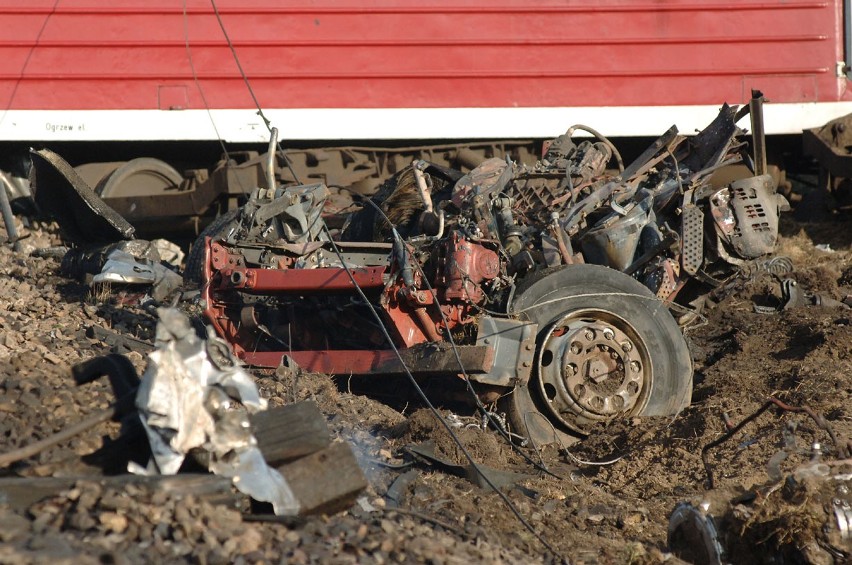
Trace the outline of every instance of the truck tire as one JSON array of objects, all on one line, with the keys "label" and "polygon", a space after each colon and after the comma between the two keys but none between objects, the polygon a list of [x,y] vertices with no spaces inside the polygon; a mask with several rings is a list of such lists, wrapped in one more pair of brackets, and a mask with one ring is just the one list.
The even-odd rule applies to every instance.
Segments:
[{"label": "truck tire", "polygon": [[642,284],[621,272],[598,265],[573,265],[547,269],[533,275],[519,285],[510,308],[511,313],[538,324],[536,360],[529,382],[518,386],[505,399],[507,412],[514,429],[539,444],[585,436],[595,423],[637,416],[660,416],[676,414],[690,404],[693,368],[689,348],[676,322],[663,303]]},{"label": "truck tire", "polygon": [[190,281],[197,283],[201,282],[203,270],[204,250],[204,246],[205,238],[210,237],[212,238],[223,233],[232,226],[236,225],[239,209],[234,209],[226,212],[215,219],[200,233],[198,237],[192,245],[186,259],[184,271],[184,279]]}]

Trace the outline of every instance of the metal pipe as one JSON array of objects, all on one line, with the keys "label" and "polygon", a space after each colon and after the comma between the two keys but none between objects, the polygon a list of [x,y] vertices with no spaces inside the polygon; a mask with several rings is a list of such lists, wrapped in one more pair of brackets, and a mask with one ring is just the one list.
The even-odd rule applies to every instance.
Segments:
[{"label": "metal pipe", "polygon": [[425,307],[414,308],[414,313],[424,333],[429,340],[433,342],[437,342],[442,341],[442,337],[438,332],[434,322],[427,313]]},{"label": "metal pipe", "polygon": [[749,110],[751,123],[753,142],[753,156],[756,176],[767,174],[767,167],[766,142],[765,137],[763,115],[763,93],[758,90],[752,90],[752,97],[749,103]]},{"label": "metal pipe", "polygon": [[267,172],[267,188],[271,190],[275,190],[275,172],[276,150],[278,135],[278,131],[276,127],[271,127],[271,134],[268,151]]},{"label": "metal pipe", "polygon": [[565,264],[570,265],[574,263],[573,259],[572,250],[569,249],[570,245],[570,240],[561,227],[558,221],[559,218],[557,213],[553,211],[552,218],[550,225],[553,237],[556,239],[560,253]]},{"label": "metal pipe", "polygon": [[433,205],[430,190],[427,184],[423,170],[428,166],[427,162],[420,160],[415,160],[412,164],[414,174],[419,192],[426,211],[428,213],[433,213]]},{"label": "metal pipe", "polygon": [[21,250],[21,246],[14,220],[14,216],[12,212],[8,195],[5,187],[8,186],[11,192],[12,187],[11,183],[5,173],[0,170],[0,200],[0,208],[6,229],[8,240],[13,243],[13,248],[16,252]]}]

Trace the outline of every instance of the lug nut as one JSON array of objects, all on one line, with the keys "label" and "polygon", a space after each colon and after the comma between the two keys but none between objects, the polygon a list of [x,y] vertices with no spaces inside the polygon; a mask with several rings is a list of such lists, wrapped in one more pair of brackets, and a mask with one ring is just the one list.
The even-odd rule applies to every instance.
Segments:
[{"label": "lug nut", "polygon": [[584,333],[584,336],[586,340],[590,341],[594,340],[595,336],[595,332],[591,329],[587,329]]},{"label": "lug nut", "polygon": [[603,334],[605,338],[605,339],[610,340],[614,339],[614,331],[608,328],[603,329]]},{"label": "lug nut", "polygon": [[632,351],[633,347],[631,343],[628,341],[626,341],[621,344],[621,348],[624,352],[628,352]]},{"label": "lug nut", "polygon": [[641,366],[639,362],[634,360],[635,361],[631,361],[630,366],[632,371],[637,373],[641,370]]}]

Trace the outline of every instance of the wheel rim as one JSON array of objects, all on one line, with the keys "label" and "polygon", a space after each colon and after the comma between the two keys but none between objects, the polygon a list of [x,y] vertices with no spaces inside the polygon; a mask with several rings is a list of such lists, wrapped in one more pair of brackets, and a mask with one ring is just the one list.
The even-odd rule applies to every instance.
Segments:
[{"label": "wheel rim", "polygon": [[181,183],[183,179],[179,172],[166,163],[152,158],[137,158],[123,164],[102,178],[96,189],[102,198],[133,197],[159,196],[175,190]]},{"label": "wheel rim", "polygon": [[598,309],[583,309],[566,314],[551,325],[542,339],[537,364],[537,378],[539,390],[551,415],[560,423],[583,434],[585,425],[639,412],[647,402],[648,393],[651,389],[653,371],[647,346],[632,326],[623,318],[609,311]]}]

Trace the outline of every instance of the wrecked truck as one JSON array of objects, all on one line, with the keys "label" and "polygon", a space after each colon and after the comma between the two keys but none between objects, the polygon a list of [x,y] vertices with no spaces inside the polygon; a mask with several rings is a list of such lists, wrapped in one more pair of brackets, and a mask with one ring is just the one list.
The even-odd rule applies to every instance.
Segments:
[{"label": "wrecked truck", "polygon": [[[588,435],[594,424],[624,417],[673,415],[689,405],[692,387],[692,358],[676,318],[685,324],[701,305],[701,297],[773,250],[777,238],[779,210],[786,205],[766,169],[762,131],[761,96],[756,92],[751,104],[741,108],[724,105],[713,123],[693,137],[681,136],[673,126],[634,161],[625,167],[616,147],[596,130],[578,124],[550,143],[534,167],[491,158],[466,174],[419,159],[386,181],[372,197],[363,199],[359,210],[331,218],[323,211],[333,189],[321,184],[256,189],[247,204],[206,234],[191,254],[187,269],[199,269],[206,317],[246,364],[271,367],[290,362],[313,372],[360,375],[411,373],[415,376],[458,375],[472,383],[482,402],[499,401],[512,432],[540,444]],[[752,174],[720,187],[711,180],[717,169],[744,162]],[[750,113],[753,146],[736,123]],[[592,137],[574,138],[580,130]]]}]

